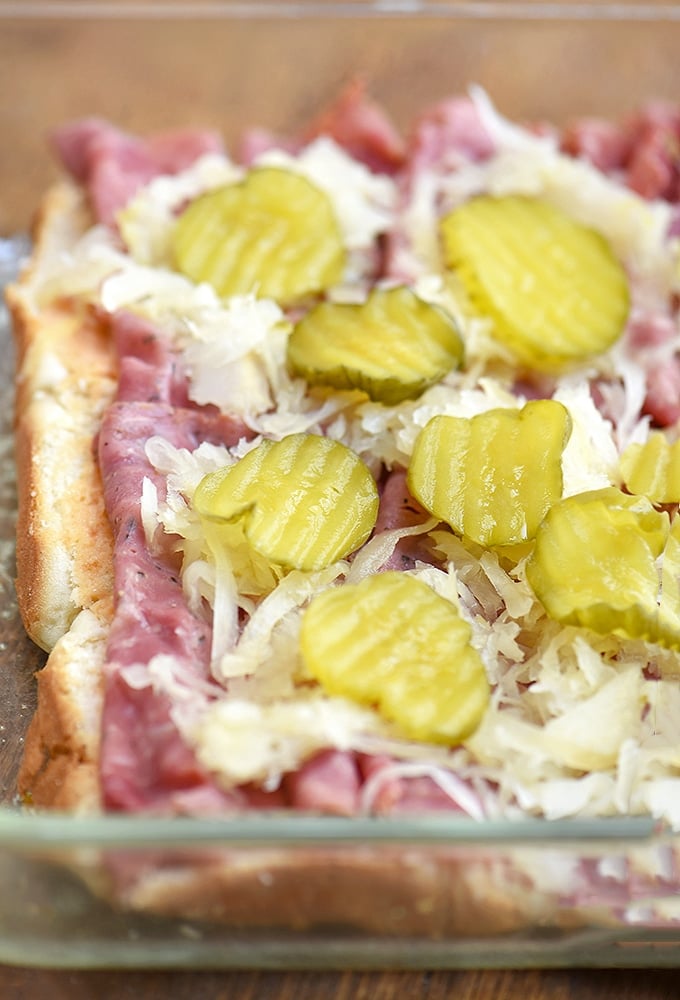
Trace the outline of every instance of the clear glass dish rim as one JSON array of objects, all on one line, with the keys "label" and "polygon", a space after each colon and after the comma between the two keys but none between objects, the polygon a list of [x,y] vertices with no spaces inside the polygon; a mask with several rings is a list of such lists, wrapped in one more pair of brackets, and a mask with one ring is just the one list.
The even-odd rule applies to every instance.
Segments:
[{"label": "clear glass dish rim", "polygon": [[614,2],[544,2],[538,0],[435,0],[294,0],[197,0],[193,3],[188,0],[132,0],[122,3],[111,0],[0,0],[0,20],[30,21],[35,20],[149,20],[162,21],[185,20],[240,20],[244,21],[352,18],[406,18],[484,21],[647,22],[659,23],[680,22],[680,6],[674,3]]},{"label": "clear glass dish rim", "polygon": [[0,806],[0,849],[40,849],[46,846],[67,848],[88,846],[126,848],[200,847],[212,845],[276,847],[347,845],[364,846],[409,844],[413,846],[466,846],[515,849],[526,846],[572,849],[578,845],[601,846],[615,844],[617,850],[651,843],[674,842],[677,835],[649,816],[621,816],[551,820],[539,818],[476,820],[458,815],[434,814],[405,817],[346,817],[284,812],[256,812],[213,817],[165,816],[103,813],[89,816],[15,809],[9,806]]}]

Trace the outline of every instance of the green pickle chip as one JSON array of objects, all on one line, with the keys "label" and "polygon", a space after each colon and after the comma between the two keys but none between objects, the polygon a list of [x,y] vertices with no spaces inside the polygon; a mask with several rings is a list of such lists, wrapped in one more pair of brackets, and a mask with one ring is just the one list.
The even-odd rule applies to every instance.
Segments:
[{"label": "green pickle chip", "polygon": [[658,641],[669,648],[680,649],[680,519],[676,514],[671,523],[671,527],[664,551],[662,565],[661,590],[659,605]]},{"label": "green pickle chip", "polygon": [[629,493],[645,495],[654,503],[680,503],[680,440],[670,443],[661,431],[650,433],[645,443],[634,443],[625,450],[620,460],[620,470]]},{"label": "green pickle chip", "polygon": [[194,281],[211,283],[222,298],[251,293],[287,304],[318,293],[341,280],[345,265],[345,252],[343,240],[330,198],[304,176],[283,168],[253,168],[242,181],[199,196],[181,213],[174,230],[172,244],[176,268]]},{"label": "green pickle chip", "polygon": [[548,508],[562,497],[562,453],[571,432],[571,419],[566,407],[552,399],[528,402],[522,409],[496,408],[468,418],[443,415],[432,417],[416,439],[408,471],[408,484],[413,495],[425,509],[447,523],[457,533],[485,547],[514,546],[532,540]]},{"label": "green pickle chip", "polygon": [[367,467],[356,454],[344,445],[327,437],[301,433],[288,436],[279,441],[264,440],[234,464],[204,476],[194,493],[193,504],[199,515],[212,525],[224,524],[226,545],[232,534],[228,529],[235,522],[240,522],[249,545],[273,564],[290,569],[318,570],[350,554],[366,542],[375,524],[379,503],[376,483]]},{"label": "green pickle chip", "polygon": [[527,562],[527,579],[549,615],[563,624],[587,627],[601,634],[613,634],[626,638],[647,640],[672,648],[680,648],[680,609],[676,569],[680,565],[679,546],[680,530],[675,522],[672,531],[668,514],[655,509],[647,497],[627,495],[613,486],[567,497],[553,506],[537,532],[534,550]]},{"label": "green pickle chip", "polygon": [[416,577],[405,573],[389,571],[368,577],[359,583],[330,588],[313,598],[302,618],[300,645],[305,669],[329,693],[373,706],[410,739],[454,745],[462,741],[478,727],[489,700],[489,685],[481,658],[470,642],[470,625],[461,617],[456,607]]},{"label": "green pickle chip", "polygon": [[373,290],[362,304],[322,302],[297,323],[288,341],[288,364],[291,371],[313,385],[325,385],[340,389],[362,389],[372,400],[391,405],[419,395],[429,386],[442,379],[450,370],[459,366],[463,357],[463,344],[454,321],[442,310],[422,300],[406,287]]},{"label": "green pickle chip", "polygon": [[629,312],[629,289],[626,273],[603,236],[578,222],[543,200],[520,196],[495,197],[484,195],[469,200],[446,215],[440,224],[444,263],[459,275],[475,313],[492,318],[494,337],[511,350],[522,364],[539,370],[556,371],[606,351],[621,335]]}]

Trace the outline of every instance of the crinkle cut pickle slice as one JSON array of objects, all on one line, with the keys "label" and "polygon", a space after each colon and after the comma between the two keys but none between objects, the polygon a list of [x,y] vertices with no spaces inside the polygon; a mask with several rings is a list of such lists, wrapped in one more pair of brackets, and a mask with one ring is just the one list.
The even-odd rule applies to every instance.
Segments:
[{"label": "crinkle cut pickle slice", "polygon": [[680,439],[670,443],[661,431],[653,431],[644,443],[634,443],[625,450],[620,459],[621,474],[629,492],[634,494],[647,496],[653,503],[666,504],[680,503]]},{"label": "crinkle cut pickle slice", "polygon": [[562,453],[571,432],[571,419],[568,411],[561,403],[547,399],[528,402],[522,409],[496,408],[468,418],[443,415],[432,417],[417,437],[408,471],[408,481],[411,492],[424,508],[447,523],[457,533],[485,547],[517,546],[532,539],[549,507],[562,497]]},{"label": "crinkle cut pickle slice", "polygon": [[360,583],[333,587],[315,596],[303,615],[300,642],[305,669],[327,692],[373,706],[410,739],[454,745],[468,737],[478,726],[489,701],[489,685],[481,658],[470,642],[471,629],[455,607],[422,581],[409,574],[389,571],[368,577]]},{"label": "crinkle cut pickle slice", "polygon": [[287,436],[279,441],[264,440],[234,464],[204,476],[194,494],[193,503],[200,516],[214,523],[242,521],[249,544],[274,565],[304,570],[319,570],[356,550],[367,540],[376,522],[379,501],[377,486],[369,470],[357,455],[341,443],[323,436],[301,433]]},{"label": "crinkle cut pickle slice", "polygon": [[[613,486],[565,498],[551,508],[537,532],[535,546],[526,566],[528,581],[549,615],[563,624],[587,627],[601,634],[614,634],[627,638],[648,640],[672,648],[680,648],[680,611],[677,582],[668,576],[678,564],[678,524],[671,525],[668,515],[655,509],[647,497],[627,495]],[[658,557],[663,559],[659,578]]]},{"label": "crinkle cut pickle slice", "polygon": [[441,220],[440,228],[445,266],[456,270],[467,292],[474,312],[492,318],[494,336],[514,352],[521,364],[541,370],[558,371],[567,366],[587,360],[611,347],[623,331],[629,310],[629,287],[626,273],[604,237],[541,199],[518,196],[495,197],[483,194],[460,205]]},{"label": "crinkle cut pickle slice", "polygon": [[222,298],[251,293],[286,304],[317,294],[341,280],[344,271],[346,256],[343,239],[330,197],[299,173],[271,167],[256,167],[249,171],[242,181],[204,194],[192,201],[179,217],[171,240],[176,268],[194,281],[211,283]]},{"label": "crinkle cut pickle slice", "polygon": [[453,319],[439,308],[423,301],[408,287],[374,288],[364,303],[357,304],[323,302],[314,307],[296,325],[289,339],[287,358],[290,369],[313,385],[325,385],[340,389],[362,389],[374,400],[390,405],[417,396],[462,363],[463,343]]}]

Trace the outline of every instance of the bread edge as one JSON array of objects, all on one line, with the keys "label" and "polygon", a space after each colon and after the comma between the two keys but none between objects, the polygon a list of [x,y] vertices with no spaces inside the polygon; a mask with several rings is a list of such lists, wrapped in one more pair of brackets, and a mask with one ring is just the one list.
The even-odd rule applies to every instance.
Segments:
[{"label": "bread edge", "polygon": [[48,652],[68,630],[79,611],[99,602],[112,588],[112,534],[104,507],[101,481],[93,447],[100,416],[116,388],[116,360],[106,325],[94,312],[67,300],[43,306],[38,298],[42,275],[54,255],[64,253],[86,227],[88,219],[77,188],[66,182],[54,186],[47,194],[34,224],[34,251],[29,265],[6,291],[16,350],[14,428],[17,473],[16,590],[19,608],[27,633],[36,644]]}]

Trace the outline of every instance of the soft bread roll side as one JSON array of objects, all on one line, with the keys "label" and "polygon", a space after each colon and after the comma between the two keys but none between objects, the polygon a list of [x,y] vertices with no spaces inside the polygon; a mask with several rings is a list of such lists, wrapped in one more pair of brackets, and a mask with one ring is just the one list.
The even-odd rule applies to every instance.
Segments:
[{"label": "soft bread roll side", "polygon": [[45,199],[35,227],[35,249],[30,266],[7,292],[17,349],[15,427],[18,492],[17,553],[17,593],[20,611],[29,636],[48,652],[69,627],[80,610],[91,606],[112,592],[112,541],[93,444],[102,413],[116,390],[116,361],[106,326],[95,314],[69,300],[42,305],[39,294],[41,275],[55,257],[65,252],[89,222],[77,189],[66,183],[54,187]]},{"label": "soft bread roll side", "polygon": [[106,648],[106,638],[111,615],[111,601],[105,599],[98,605],[79,613],[68,632],[58,640],[44,667],[37,675],[38,705],[26,735],[24,752],[18,779],[18,791],[23,802],[29,806],[78,813],[92,813],[100,811],[99,757],[102,699],[102,671]]},{"label": "soft bread roll side", "polygon": [[99,809],[98,759],[101,710],[101,666],[104,658],[106,629],[111,616],[112,574],[112,540],[93,446],[101,415],[116,389],[116,363],[106,326],[94,313],[70,300],[42,303],[39,290],[43,276],[91,223],[78,189],[65,181],[48,191],[34,226],[34,250],[29,267],[5,293],[12,317],[16,349],[15,410],[15,448],[17,468],[17,600],[28,636],[51,655],[38,675],[38,708],[27,732],[17,788],[25,804],[81,812]]},{"label": "soft bread roll side", "polygon": [[143,876],[129,881],[120,892],[121,903],[137,911],[237,927],[278,927],[301,930],[326,926],[336,930],[359,929],[381,936],[485,938],[512,933],[531,926],[570,927],[586,923],[591,916],[599,923],[613,922],[595,903],[590,911],[561,911],[554,887],[541,887],[524,871],[498,859],[493,848],[420,847],[354,844],[282,849],[255,848],[212,855],[210,850],[174,852],[174,856],[149,855]]}]

